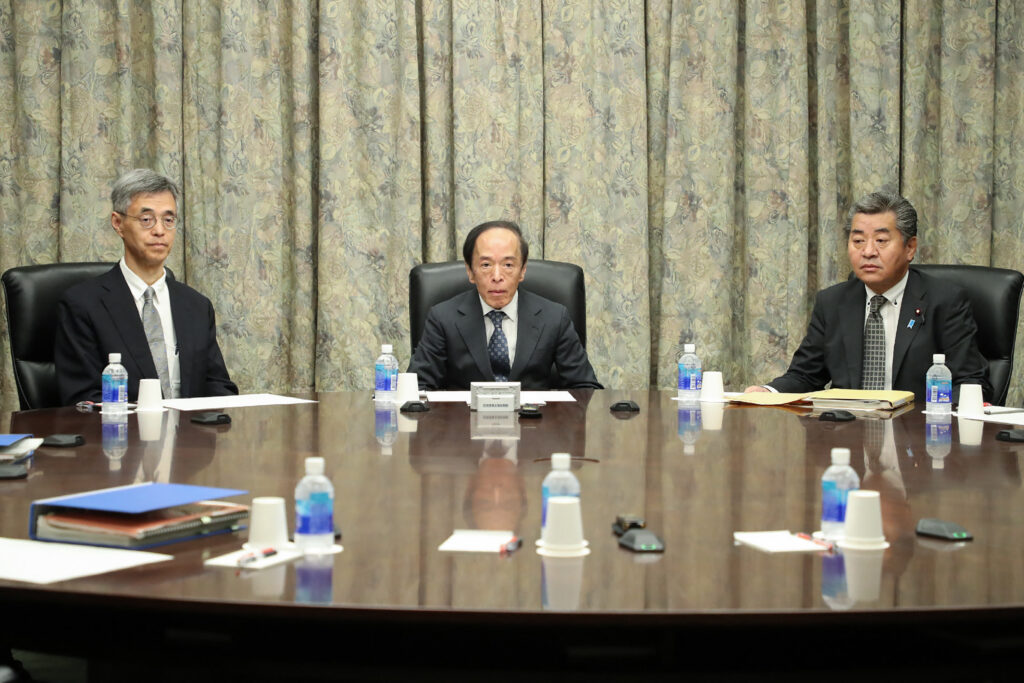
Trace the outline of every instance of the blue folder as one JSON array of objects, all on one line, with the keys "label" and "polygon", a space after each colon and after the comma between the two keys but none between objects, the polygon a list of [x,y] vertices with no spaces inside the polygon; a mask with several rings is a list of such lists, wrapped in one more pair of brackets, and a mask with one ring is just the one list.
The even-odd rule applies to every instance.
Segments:
[{"label": "blue folder", "polygon": [[0,434],[0,448],[4,448],[12,445],[25,438],[31,437],[33,434]]}]

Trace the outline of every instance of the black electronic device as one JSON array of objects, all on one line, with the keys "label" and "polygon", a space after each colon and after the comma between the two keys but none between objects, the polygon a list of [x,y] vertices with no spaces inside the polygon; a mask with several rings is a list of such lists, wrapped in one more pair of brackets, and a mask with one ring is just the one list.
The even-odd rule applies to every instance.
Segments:
[{"label": "black electronic device", "polygon": [[996,440],[1011,442],[1024,442],[1024,429],[1006,429],[1004,430],[1000,430],[996,435]]},{"label": "black electronic device", "polygon": [[19,462],[17,463],[8,463],[0,464],[0,479],[22,479],[27,477],[28,473],[28,468],[26,462]]},{"label": "black electronic device", "polygon": [[826,421],[844,422],[856,420],[856,417],[850,411],[838,409],[824,411],[820,414],[819,419],[821,421]]},{"label": "black electronic device", "polygon": [[635,528],[629,530],[619,537],[619,545],[635,552],[664,552],[664,544],[660,538],[652,532],[646,529],[639,529]]},{"label": "black electronic device", "polygon": [[952,522],[934,518],[923,518],[917,523],[916,532],[919,535],[942,539],[952,541],[969,541],[973,539],[973,535],[960,525]]},{"label": "black electronic device", "polygon": [[620,412],[635,413],[641,411],[638,405],[635,401],[629,400],[625,400],[623,401],[618,401],[611,405],[610,410],[613,412]]},{"label": "black electronic device", "polygon": [[612,525],[612,529],[615,534],[619,536],[632,529],[639,528],[644,528],[646,525],[645,519],[637,515],[629,514],[619,514]]},{"label": "black electronic device", "polygon": [[52,434],[44,438],[41,446],[46,447],[76,447],[85,444],[84,437],[80,434]]},{"label": "black electronic device", "polygon": [[403,413],[426,412],[430,410],[428,403],[417,400],[415,401],[408,401],[402,404],[399,411]]},{"label": "black electronic device", "polygon": [[539,406],[535,404],[523,404],[518,411],[521,418],[534,419],[542,417],[542,413]]},{"label": "black electronic device", "polygon": [[214,425],[231,424],[231,418],[228,414],[219,412],[200,412],[190,418],[193,423],[204,425]]}]

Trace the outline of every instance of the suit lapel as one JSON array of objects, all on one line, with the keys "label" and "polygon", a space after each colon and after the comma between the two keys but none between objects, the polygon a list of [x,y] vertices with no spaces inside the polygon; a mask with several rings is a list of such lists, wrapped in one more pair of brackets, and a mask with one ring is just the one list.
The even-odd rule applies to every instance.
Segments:
[{"label": "suit lapel", "polygon": [[864,284],[860,280],[855,278],[850,283],[851,291],[850,295],[843,298],[842,308],[840,315],[842,331],[841,339],[846,348],[847,362],[850,386],[860,388],[863,370],[863,356],[864,316],[866,297]]},{"label": "suit lapel", "polygon": [[179,395],[183,397],[191,396],[190,376],[186,369],[193,367],[192,360],[192,348],[188,343],[192,336],[187,333],[186,325],[195,321],[192,313],[188,308],[184,297],[179,295],[179,287],[183,287],[168,275],[166,280],[177,344],[180,386]]},{"label": "suit lapel", "polygon": [[[915,271],[911,270],[904,292],[894,341],[892,377],[895,382],[909,347],[916,336],[925,323],[927,310],[926,293],[920,286],[918,275]],[[914,325],[909,324],[913,318]]]},{"label": "suit lapel", "polygon": [[493,381],[494,376],[490,363],[486,342],[486,337],[482,309],[479,302],[479,295],[475,289],[466,293],[457,308],[460,318],[456,320],[455,324],[464,343],[478,367],[482,376],[486,377]]},{"label": "suit lapel", "polygon": [[516,381],[528,365],[539,340],[543,329],[543,323],[538,319],[542,309],[529,293],[520,289],[519,294],[516,350],[514,363],[509,376],[510,381]]},{"label": "suit lapel", "polygon": [[132,360],[145,376],[157,378],[157,373],[139,313],[133,298],[119,266],[115,266],[103,279],[102,284],[106,290],[100,301],[107,311]]}]

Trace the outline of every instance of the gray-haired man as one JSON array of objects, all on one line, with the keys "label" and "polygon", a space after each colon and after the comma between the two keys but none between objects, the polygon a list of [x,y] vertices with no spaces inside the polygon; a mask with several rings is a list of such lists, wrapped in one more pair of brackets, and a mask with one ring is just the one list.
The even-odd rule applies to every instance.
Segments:
[{"label": "gray-haired man", "polygon": [[110,352],[119,352],[128,374],[129,401],[137,399],[140,378],[160,378],[164,398],[238,394],[237,386],[230,380],[217,342],[213,307],[207,298],[171,277],[164,267],[180,225],[176,207],[180,193],[173,180],[147,169],[135,169],[118,178],[112,190],[111,225],[124,242],[124,255],[120,262],[104,275],[69,288],[59,303],[55,352],[56,372],[61,399],[64,404],[101,400],[100,375]]}]

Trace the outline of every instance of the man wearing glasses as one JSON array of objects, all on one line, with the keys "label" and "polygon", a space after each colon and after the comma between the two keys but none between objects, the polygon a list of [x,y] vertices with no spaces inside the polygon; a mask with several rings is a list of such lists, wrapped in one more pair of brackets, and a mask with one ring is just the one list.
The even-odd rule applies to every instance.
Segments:
[{"label": "man wearing glasses", "polygon": [[67,289],[58,306],[58,321],[55,344],[55,364],[61,400],[66,405],[101,400],[101,374],[110,352],[119,352],[128,374],[129,401],[136,401],[140,378],[160,378],[163,398],[238,394],[238,389],[230,379],[217,342],[213,307],[207,298],[173,278],[163,267],[181,224],[177,214],[178,186],[170,179],[147,169],[135,169],[121,176],[113,185],[111,225],[124,242],[124,255],[119,264],[103,275]]}]

